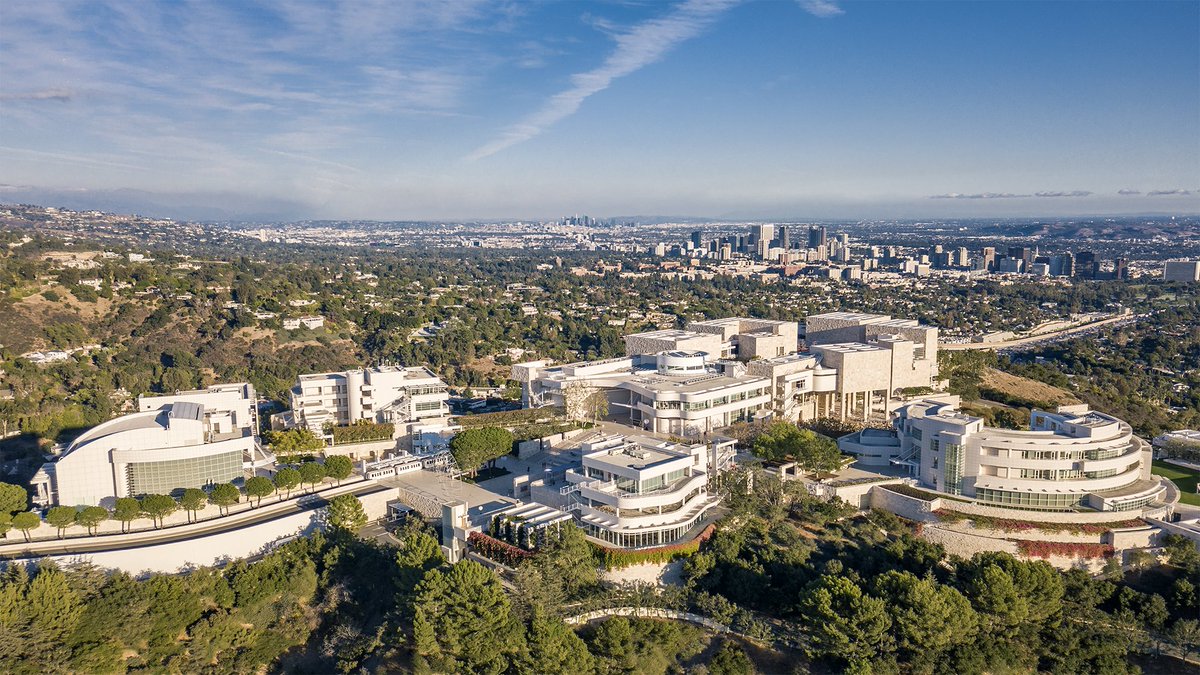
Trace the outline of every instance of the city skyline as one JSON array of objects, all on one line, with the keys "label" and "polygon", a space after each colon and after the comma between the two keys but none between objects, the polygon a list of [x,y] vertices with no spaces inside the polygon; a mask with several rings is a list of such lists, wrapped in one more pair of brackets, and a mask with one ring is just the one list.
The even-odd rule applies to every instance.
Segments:
[{"label": "city skyline", "polygon": [[861,3],[692,0],[672,4],[311,3],[8,3],[0,11],[6,48],[0,51],[0,202],[39,193],[143,201],[168,211],[203,205],[233,217],[271,213],[283,218],[451,219],[553,217],[565,213],[682,215],[721,218],[985,217],[1198,212],[1200,206],[1200,6],[1195,3]]}]

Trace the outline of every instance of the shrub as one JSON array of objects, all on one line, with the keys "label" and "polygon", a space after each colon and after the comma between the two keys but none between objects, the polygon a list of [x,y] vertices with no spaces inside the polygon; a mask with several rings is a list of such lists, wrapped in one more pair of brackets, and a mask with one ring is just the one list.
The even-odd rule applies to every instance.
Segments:
[{"label": "shrub", "polygon": [[533,556],[534,554],[521,548],[476,531],[469,533],[468,542],[472,550],[482,556],[508,566],[515,566],[521,562]]},{"label": "shrub", "polygon": [[1017,544],[1019,552],[1027,557],[1048,558],[1052,556],[1060,556],[1089,559],[1111,557],[1114,553],[1113,546],[1105,544],[1061,542],[1018,540]]},{"label": "shrub", "polygon": [[1136,519],[1098,523],[1063,523],[1027,521],[961,513],[944,509],[939,509],[933,512],[941,521],[950,523],[954,522],[969,521],[977,527],[1007,532],[1041,531],[1048,532],[1065,532],[1077,534],[1101,535],[1111,530],[1138,527],[1144,525],[1143,521]]},{"label": "shrub", "polygon": [[468,428],[484,426],[501,426],[508,427],[532,424],[542,422],[552,422],[562,420],[565,416],[565,410],[560,407],[545,407],[462,416],[454,418],[452,422],[464,428]]},{"label": "shrub", "polygon": [[368,420],[360,420],[351,425],[343,426],[336,426],[332,428],[334,445],[358,443],[392,439],[394,432],[394,423],[375,423]]}]

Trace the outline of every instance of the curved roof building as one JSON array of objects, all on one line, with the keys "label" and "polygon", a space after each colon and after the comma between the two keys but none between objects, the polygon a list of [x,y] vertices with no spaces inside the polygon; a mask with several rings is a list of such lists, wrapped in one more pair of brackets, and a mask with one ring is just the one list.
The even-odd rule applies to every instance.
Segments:
[{"label": "curved roof building", "polygon": [[[234,397],[236,406],[220,405],[221,397],[228,398],[229,390],[187,392],[171,397],[145,397],[144,403],[157,403],[157,407],[113,419],[90,429],[77,438],[55,462],[44,466],[34,480],[34,488],[51,502],[63,505],[110,505],[115,498],[155,493],[167,494],[180,489],[207,486],[242,478],[245,466],[254,465],[258,452],[253,417],[241,410],[247,402],[251,410],[254,405],[253,389],[247,386],[241,395]],[[210,407],[201,401],[207,400],[218,405]]]},{"label": "curved roof building", "polygon": [[1058,412],[1032,411],[1029,430],[1012,430],[985,426],[982,419],[958,411],[956,397],[916,401],[897,410],[891,442],[880,438],[879,432],[853,434],[838,441],[842,449],[877,464],[884,462],[907,466],[923,485],[946,494],[959,495],[1003,507],[1042,510],[1067,510],[1085,508],[1116,511],[1142,508],[1161,496],[1165,488],[1151,476],[1151,447],[1135,435],[1128,424],[1111,416],[1090,410],[1085,406],[1064,406]]}]

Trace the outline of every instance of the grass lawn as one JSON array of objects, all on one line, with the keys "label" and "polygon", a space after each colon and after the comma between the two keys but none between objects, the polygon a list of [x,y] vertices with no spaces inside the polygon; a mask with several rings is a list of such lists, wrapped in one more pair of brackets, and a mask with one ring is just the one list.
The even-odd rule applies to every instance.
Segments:
[{"label": "grass lawn", "polygon": [[1197,493],[1197,483],[1200,478],[1200,473],[1187,468],[1155,460],[1153,464],[1152,472],[1156,475],[1165,477],[1172,481],[1180,489],[1181,495],[1180,501],[1186,504],[1200,506],[1200,497]]}]

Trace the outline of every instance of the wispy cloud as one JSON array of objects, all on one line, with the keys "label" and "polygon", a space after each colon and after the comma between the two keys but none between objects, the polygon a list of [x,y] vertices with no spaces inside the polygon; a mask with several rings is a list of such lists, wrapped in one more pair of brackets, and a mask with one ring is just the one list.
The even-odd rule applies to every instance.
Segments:
[{"label": "wispy cloud", "polygon": [[608,88],[616,79],[630,74],[661,59],[676,46],[699,35],[717,19],[720,14],[741,0],[688,0],[676,7],[666,16],[639,24],[616,38],[616,47],[598,68],[571,76],[571,87],[551,97],[540,109],[506,130],[496,139],[480,147],[466,158],[472,161],[479,160],[536,137],[550,126],[575,113],[587,98]]},{"label": "wispy cloud", "polygon": [[806,11],[815,16],[823,18],[827,18],[844,14],[844,10],[840,7],[838,3],[832,0],[798,0],[798,4]]},{"label": "wispy cloud", "polygon": [[65,102],[70,101],[73,96],[72,91],[64,88],[53,88],[27,92],[0,93],[0,101],[52,101]]},{"label": "wispy cloud", "polygon": [[1173,189],[1169,190],[1152,190],[1145,193],[1149,196],[1169,196],[1173,195],[1184,196],[1191,195],[1192,191],[1184,189]]},{"label": "wispy cloud", "polygon": [[929,196],[930,199],[952,199],[968,200],[1001,199],[1024,198],[1032,196],[1027,194],[1001,193],[996,193],[988,192],[986,193],[972,193],[968,194],[958,193],[949,193]]},{"label": "wispy cloud", "polygon": [[1125,188],[1117,191],[1117,195],[1126,195],[1124,196],[1133,195],[1140,195],[1143,193],[1139,190],[1129,188]]},{"label": "wispy cloud", "polygon": [[1094,194],[1090,191],[1077,190],[1073,191],[1053,191],[1039,192],[1035,193],[1035,197],[1047,198],[1070,197],[1086,197]]}]

